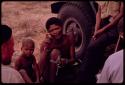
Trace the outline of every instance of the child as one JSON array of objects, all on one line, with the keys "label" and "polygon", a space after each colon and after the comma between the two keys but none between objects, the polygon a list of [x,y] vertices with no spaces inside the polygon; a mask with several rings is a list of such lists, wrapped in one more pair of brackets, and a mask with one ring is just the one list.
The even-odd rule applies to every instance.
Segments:
[{"label": "child", "polygon": [[26,82],[26,83],[39,82],[39,70],[38,66],[36,62],[35,56],[33,54],[35,46],[34,41],[30,39],[25,39],[22,41],[22,45],[21,49],[22,53],[19,57],[15,63],[15,68],[19,71],[20,71],[21,74]]}]

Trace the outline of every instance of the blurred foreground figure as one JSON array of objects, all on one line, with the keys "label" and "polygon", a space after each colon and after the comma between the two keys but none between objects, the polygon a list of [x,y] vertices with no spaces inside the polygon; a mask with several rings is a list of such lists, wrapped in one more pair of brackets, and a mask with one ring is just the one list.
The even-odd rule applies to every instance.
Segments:
[{"label": "blurred foreground figure", "polygon": [[14,50],[14,41],[12,36],[12,32],[11,28],[6,25],[1,25],[0,28],[0,32],[1,36],[0,34],[2,40],[0,41],[1,47],[2,61],[1,65],[2,63],[1,68],[1,82],[4,83],[25,83],[22,77],[18,71],[13,68],[14,67],[9,66],[11,62],[11,60]]}]

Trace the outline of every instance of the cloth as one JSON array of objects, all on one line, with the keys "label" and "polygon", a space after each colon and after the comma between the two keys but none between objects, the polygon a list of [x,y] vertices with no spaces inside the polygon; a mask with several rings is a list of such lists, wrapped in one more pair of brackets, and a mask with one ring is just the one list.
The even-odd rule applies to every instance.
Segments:
[{"label": "cloth", "polygon": [[113,17],[109,20],[111,20],[119,13],[120,9],[120,1],[95,1],[100,5],[101,9],[101,18],[104,19],[104,18],[109,16],[109,15]]},{"label": "cloth", "polygon": [[13,68],[9,66],[5,65],[1,65],[1,78],[2,76],[1,82],[4,83],[25,83],[25,82],[19,72]]},{"label": "cloth", "polygon": [[97,82],[98,83],[122,83],[123,81],[123,50],[121,50],[109,56],[105,63],[99,78]]}]

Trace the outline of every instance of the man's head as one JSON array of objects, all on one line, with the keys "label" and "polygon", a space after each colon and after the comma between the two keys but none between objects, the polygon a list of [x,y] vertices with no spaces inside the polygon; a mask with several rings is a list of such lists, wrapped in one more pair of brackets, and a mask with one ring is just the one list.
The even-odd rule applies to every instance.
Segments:
[{"label": "man's head", "polygon": [[62,20],[59,19],[55,17],[51,17],[53,18],[49,18],[46,23],[46,28],[47,30],[53,38],[57,39],[61,39],[60,38],[62,35],[62,27],[63,23]]},{"label": "man's head", "polygon": [[27,56],[25,57],[28,57],[32,55],[34,51],[35,45],[33,40],[31,39],[26,38],[28,39],[23,39],[22,41],[22,45],[21,49],[23,54]]},{"label": "man's head", "polygon": [[2,64],[7,65],[9,65],[11,63],[11,59],[14,51],[14,41],[12,36],[12,32],[11,28],[6,25],[1,25],[0,32],[1,30],[1,48],[2,60]]},{"label": "man's head", "polygon": [[2,40],[1,39],[0,44],[2,44],[8,41],[10,38],[12,34],[12,32],[11,28],[6,25],[1,25],[1,30],[0,28],[1,32]]}]

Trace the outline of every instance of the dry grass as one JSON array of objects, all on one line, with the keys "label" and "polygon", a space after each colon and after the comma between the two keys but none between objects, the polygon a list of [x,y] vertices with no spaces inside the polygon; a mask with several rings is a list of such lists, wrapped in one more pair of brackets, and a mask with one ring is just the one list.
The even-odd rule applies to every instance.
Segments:
[{"label": "dry grass", "polygon": [[42,43],[42,42],[45,37],[45,23],[48,18],[54,16],[56,16],[56,14],[53,14],[51,13],[50,4],[54,2],[55,1],[28,1],[30,2],[26,1],[6,1],[2,2],[2,24],[6,24],[11,27],[13,31],[13,35],[15,40],[14,43],[15,41],[15,47],[14,45],[15,51],[14,56],[13,59],[14,62],[16,58],[20,52],[20,48],[22,39],[28,37],[32,38],[35,42],[36,47],[34,52],[34,56],[35,55],[38,62],[39,58],[39,55],[40,43]]}]

